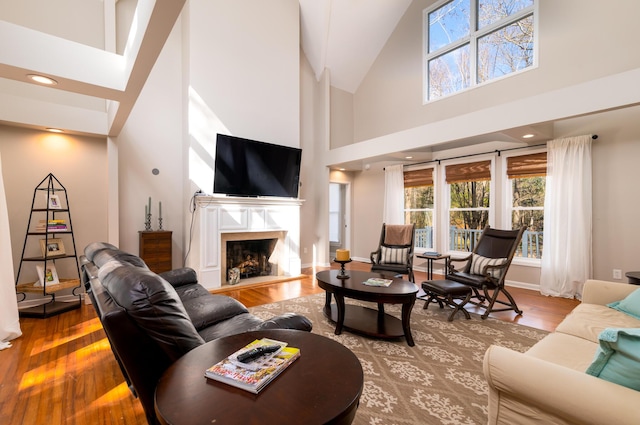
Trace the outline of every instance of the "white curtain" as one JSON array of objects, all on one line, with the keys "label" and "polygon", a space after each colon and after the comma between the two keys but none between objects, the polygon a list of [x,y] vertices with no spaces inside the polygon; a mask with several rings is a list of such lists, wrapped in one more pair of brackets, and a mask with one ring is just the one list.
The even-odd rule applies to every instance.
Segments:
[{"label": "white curtain", "polygon": [[544,251],[542,261],[540,286],[542,294],[567,298],[581,298],[584,282],[592,276],[592,188],[591,135],[554,140],[548,142],[547,157],[547,171],[544,214]]},{"label": "white curtain", "polygon": [[9,341],[18,337],[22,334],[20,327],[15,288],[13,263],[9,227],[9,223],[5,192],[2,174],[1,157],[0,158],[0,244],[3,248],[0,252],[0,349],[8,348],[10,345]]},{"label": "white curtain", "polygon": [[384,199],[383,222],[387,224],[404,224],[404,182],[403,165],[395,165],[391,166],[385,167],[385,184]]}]

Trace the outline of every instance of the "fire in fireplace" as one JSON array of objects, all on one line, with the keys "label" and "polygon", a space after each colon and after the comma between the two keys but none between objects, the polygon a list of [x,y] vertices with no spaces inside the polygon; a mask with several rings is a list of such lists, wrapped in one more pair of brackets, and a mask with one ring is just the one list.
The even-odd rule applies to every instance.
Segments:
[{"label": "fire in fireplace", "polygon": [[269,239],[243,240],[226,242],[226,257],[227,275],[231,281],[231,276],[238,274],[240,279],[263,276],[277,275],[277,264],[270,262],[270,258],[278,241],[277,237]]}]

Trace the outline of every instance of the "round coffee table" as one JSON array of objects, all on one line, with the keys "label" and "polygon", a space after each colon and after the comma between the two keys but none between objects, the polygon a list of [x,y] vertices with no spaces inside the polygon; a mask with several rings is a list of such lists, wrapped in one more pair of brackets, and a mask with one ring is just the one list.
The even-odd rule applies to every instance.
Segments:
[{"label": "round coffee table", "polygon": [[[410,315],[415,303],[418,288],[414,283],[380,273],[349,270],[349,279],[338,278],[339,270],[329,270],[316,273],[319,286],[326,291],[326,298],[324,313],[328,318],[336,323],[335,334],[340,334],[343,328],[358,333],[379,338],[396,338],[404,336],[409,346],[415,346],[410,329]],[[344,298],[349,298],[378,303],[377,311],[369,308],[355,305],[345,305]],[[371,277],[393,279],[392,283],[387,287],[368,286],[362,283]],[[384,312],[384,304],[402,304],[402,313],[399,319]],[[332,293],[336,300],[335,304],[330,303]]]},{"label": "round coffee table", "polygon": [[[175,362],[163,375],[157,385],[155,397],[155,411],[161,424],[188,425],[215,424],[350,424],[354,418],[363,387],[363,372],[360,362],[354,354],[341,344],[323,336],[296,330],[265,330],[239,334],[214,340],[194,349]],[[301,356],[257,395],[204,377],[206,369],[254,340],[265,337],[283,341],[301,350]]]}]

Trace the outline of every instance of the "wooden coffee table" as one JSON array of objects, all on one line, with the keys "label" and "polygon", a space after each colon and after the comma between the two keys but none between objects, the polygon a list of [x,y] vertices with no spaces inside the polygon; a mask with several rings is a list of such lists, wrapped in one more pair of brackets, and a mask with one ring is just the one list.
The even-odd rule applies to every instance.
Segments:
[{"label": "wooden coffee table", "polygon": [[[341,279],[337,277],[340,270],[328,270],[316,273],[319,286],[326,291],[326,298],[324,313],[328,318],[336,323],[335,334],[340,335],[343,328],[359,334],[381,338],[396,338],[404,336],[409,346],[415,346],[410,329],[410,315],[416,299],[418,288],[414,283],[380,273],[348,270],[349,279]],[[372,277],[385,278],[390,278],[394,280],[389,287],[364,286],[363,282]],[[402,313],[399,319],[384,312],[384,304],[402,304]],[[345,303],[344,298],[350,298],[363,301],[374,302],[378,304],[378,310]],[[332,293],[337,303],[332,304],[331,300]]]},{"label": "wooden coffee table", "polygon": [[[292,330],[267,330],[244,333],[211,341],[191,351],[178,360],[163,374],[156,388],[155,401],[156,414],[161,424],[187,425],[218,424],[350,424],[354,418],[363,387],[363,370],[357,357],[343,345],[328,338],[307,332]],[[206,369],[252,341],[264,337],[280,340],[301,349],[301,356],[257,395],[204,377]]]}]

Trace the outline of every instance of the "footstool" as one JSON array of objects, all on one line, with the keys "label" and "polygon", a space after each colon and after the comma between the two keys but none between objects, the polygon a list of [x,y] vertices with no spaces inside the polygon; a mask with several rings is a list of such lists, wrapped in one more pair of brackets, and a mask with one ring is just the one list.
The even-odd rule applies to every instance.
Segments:
[{"label": "footstool", "polygon": [[[446,305],[454,309],[449,316],[447,321],[452,321],[455,315],[458,311],[462,311],[467,319],[471,319],[469,312],[463,307],[470,301],[472,294],[472,288],[468,285],[444,279],[446,280],[433,280],[421,282],[422,287],[428,297],[423,308],[426,309],[432,301],[436,301],[442,309]],[[453,301],[458,300],[458,302]]]}]

